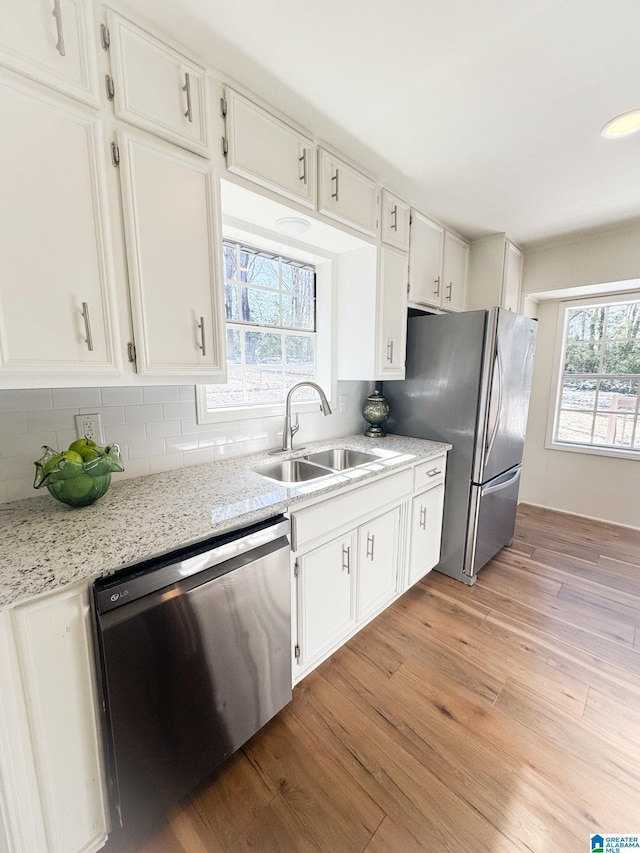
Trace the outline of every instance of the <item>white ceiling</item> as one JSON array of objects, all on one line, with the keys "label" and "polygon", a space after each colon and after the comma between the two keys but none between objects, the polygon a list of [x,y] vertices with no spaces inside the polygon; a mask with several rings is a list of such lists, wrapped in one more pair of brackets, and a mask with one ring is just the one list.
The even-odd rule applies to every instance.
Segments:
[{"label": "white ceiling", "polygon": [[523,245],[555,236],[640,218],[640,134],[616,141],[603,140],[599,132],[608,119],[640,105],[640,2],[632,0],[337,0],[125,0],[128,6],[193,48],[211,63],[373,171],[390,186],[428,213],[469,237],[504,231]]}]

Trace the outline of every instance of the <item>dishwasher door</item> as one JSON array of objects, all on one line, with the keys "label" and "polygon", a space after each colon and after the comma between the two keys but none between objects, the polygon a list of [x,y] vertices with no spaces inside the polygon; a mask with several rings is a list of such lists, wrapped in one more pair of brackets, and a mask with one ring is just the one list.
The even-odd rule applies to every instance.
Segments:
[{"label": "dishwasher door", "polygon": [[292,693],[291,658],[291,602],[287,520],[262,525],[213,543],[209,550],[182,551],[174,562],[159,561],[158,565],[135,570],[129,578],[97,582],[94,590],[97,636],[102,673],[110,770],[108,780],[114,821],[134,836],[145,832],[167,813],[168,808],[197,785],[290,701]]}]

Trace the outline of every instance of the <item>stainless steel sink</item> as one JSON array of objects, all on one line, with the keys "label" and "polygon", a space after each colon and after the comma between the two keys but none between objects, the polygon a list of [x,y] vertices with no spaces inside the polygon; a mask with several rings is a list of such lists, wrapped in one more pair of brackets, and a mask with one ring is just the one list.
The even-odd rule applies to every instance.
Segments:
[{"label": "stainless steel sink", "polygon": [[338,447],[330,450],[320,451],[306,455],[304,458],[316,464],[325,466],[334,470],[339,471],[356,467],[374,461],[379,461],[379,457],[369,453],[342,447]]},{"label": "stainless steel sink", "polygon": [[330,470],[313,464],[303,459],[293,459],[280,461],[258,467],[252,470],[258,474],[283,483],[297,483],[319,478],[334,473]]}]

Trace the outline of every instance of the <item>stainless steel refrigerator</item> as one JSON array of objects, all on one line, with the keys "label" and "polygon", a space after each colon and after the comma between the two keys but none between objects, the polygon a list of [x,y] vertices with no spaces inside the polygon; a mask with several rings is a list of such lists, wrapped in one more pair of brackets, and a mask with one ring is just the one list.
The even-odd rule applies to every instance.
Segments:
[{"label": "stainless steel refrigerator", "polygon": [[384,382],[384,394],[390,404],[390,416],[384,428],[392,433],[453,443],[447,464],[441,560],[436,570],[469,584],[475,583],[478,571],[513,538],[536,335],[536,321],[498,308],[442,315],[411,316],[408,321],[406,380]]}]

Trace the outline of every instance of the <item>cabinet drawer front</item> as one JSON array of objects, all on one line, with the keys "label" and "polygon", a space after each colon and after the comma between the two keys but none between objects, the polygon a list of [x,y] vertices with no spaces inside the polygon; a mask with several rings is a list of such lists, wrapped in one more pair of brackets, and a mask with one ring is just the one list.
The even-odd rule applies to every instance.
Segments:
[{"label": "cabinet drawer front", "polygon": [[359,519],[375,511],[380,507],[400,500],[410,492],[412,481],[412,472],[408,469],[375,482],[365,485],[350,492],[336,496],[317,505],[292,513],[292,544],[294,550],[298,550],[315,539],[326,536],[327,532],[353,525]]},{"label": "cabinet drawer front", "polygon": [[414,468],[414,491],[418,492],[435,485],[444,482],[446,467],[446,456],[443,455],[422,463]]}]

